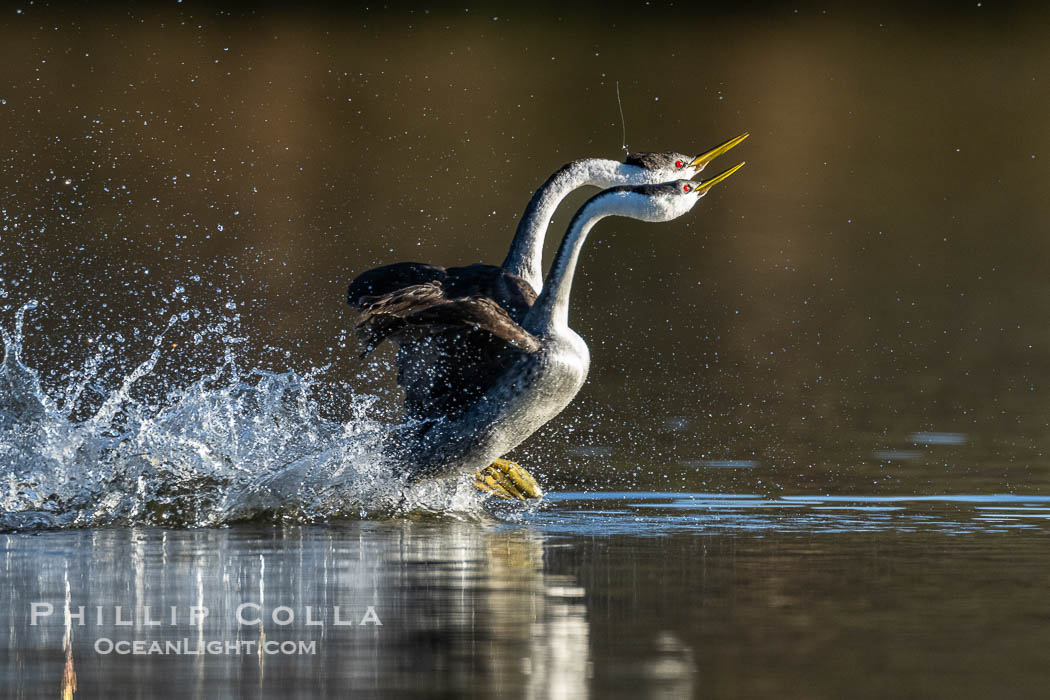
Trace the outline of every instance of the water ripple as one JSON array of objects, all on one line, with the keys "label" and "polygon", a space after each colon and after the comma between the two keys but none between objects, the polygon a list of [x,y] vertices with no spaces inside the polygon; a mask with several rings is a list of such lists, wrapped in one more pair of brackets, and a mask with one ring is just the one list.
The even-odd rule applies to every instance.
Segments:
[{"label": "water ripple", "polygon": [[549,494],[544,508],[525,516],[526,521],[552,534],[595,535],[599,534],[660,535],[679,533],[709,534],[742,532],[827,533],[890,531],[908,532],[923,531],[957,534],[1042,529],[1050,532],[1050,512],[1050,497],[1037,495],[993,494],[900,495],[789,495],[770,498],[754,494],[682,493],[665,492],[566,492]]}]

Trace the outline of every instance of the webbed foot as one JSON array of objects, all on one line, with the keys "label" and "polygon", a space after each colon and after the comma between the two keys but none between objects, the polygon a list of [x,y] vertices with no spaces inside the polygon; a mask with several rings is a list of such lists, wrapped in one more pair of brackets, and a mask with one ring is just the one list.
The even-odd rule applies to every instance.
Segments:
[{"label": "webbed foot", "polygon": [[497,497],[510,500],[516,499],[524,501],[533,498],[539,498],[543,496],[543,491],[535,479],[528,471],[511,461],[497,458],[491,465],[476,473],[474,485],[480,491],[493,493]]}]

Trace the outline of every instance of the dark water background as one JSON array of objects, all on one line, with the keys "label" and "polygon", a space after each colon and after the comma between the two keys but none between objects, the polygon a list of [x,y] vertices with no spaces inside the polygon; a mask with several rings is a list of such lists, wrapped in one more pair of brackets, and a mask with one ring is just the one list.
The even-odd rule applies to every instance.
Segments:
[{"label": "dark water background", "polygon": [[[619,81],[631,149],[698,152],[746,129],[753,135],[736,153],[749,164],[682,220],[656,225],[609,219],[596,228],[582,259],[569,320],[592,347],[591,379],[569,409],[512,454],[553,490],[576,488],[784,496],[1045,495],[1050,484],[1050,272],[1049,199],[1050,14],[1037,6],[975,2],[935,11],[886,6],[854,11],[807,4],[737,8],[601,5],[351,11],[213,8],[186,2],[155,8],[20,5],[0,11],[0,323],[10,329],[14,310],[33,297],[45,303],[26,323],[26,357],[53,388],[105,338],[125,338],[113,376],[141,361],[170,314],[199,309],[205,319],[234,302],[248,355],[277,369],[331,366],[327,376],[383,395],[393,414],[398,396],[356,360],[342,295],[348,278],[377,264],[412,259],[452,264],[501,260],[527,197],[560,164],[582,156],[618,157],[622,139],[614,85]],[[162,678],[183,681],[201,698],[231,682],[287,696],[347,694],[586,695],[756,697],[932,697],[1043,696],[1048,629],[1046,527],[1029,512],[1018,529],[980,515],[979,505],[910,501],[905,511],[946,527],[878,526],[843,516],[828,529],[807,505],[790,521],[747,508],[727,527],[721,507],[703,501],[685,524],[652,526],[636,509],[569,499],[516,523],[349,523],[326,528],[199,531],[107,530],[4,538],[6,658],[2,679],[16,698],[58,694],[64,660],[59,634],[45,640],[20,622],[35,595],[61,602],[63,576],[88,605],[114,580],[143,587],[113,599],[138,604],[164,589],[184,607],[197,571],[204,597],[238,599],[256,588],[258,555],[276,556],[275,591],[305,605],[333,589],[323,562],[340,562],[349,586],[381,594],[390,622],[377,632],[323,644],[325,659],[273,661],[270,672],[224,656],[180,666],[168,658],[100,660],[76,634],[74,652],[84,697],[109,687],[156,698]],[[193,320],[174,329],[156,380],[178,382],[214,366],[215,346],[192,344]],[[585,195],[579,194],[554,219],[555,239]],[[346,408],[335,390],[326,402],[335,418]]]}]

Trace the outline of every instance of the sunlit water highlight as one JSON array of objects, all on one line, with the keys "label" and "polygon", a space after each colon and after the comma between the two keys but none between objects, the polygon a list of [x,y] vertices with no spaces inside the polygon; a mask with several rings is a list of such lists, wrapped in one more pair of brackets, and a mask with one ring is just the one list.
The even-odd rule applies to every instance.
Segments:
[{"label": "sunlit water highlight", "polygon": [[1003,494],[984,495],[890,496],[783,496],[772,498],[750,494],[680,493],[667,492],[566,492],[549,494],[543,508],[526,516],[525,521],[551,534],[659,536],[678,533],[709,534],[815,533],[912,532],[953,535],[984,532],[997,533],[1019,530],[1050,530],[1050,497]]}]

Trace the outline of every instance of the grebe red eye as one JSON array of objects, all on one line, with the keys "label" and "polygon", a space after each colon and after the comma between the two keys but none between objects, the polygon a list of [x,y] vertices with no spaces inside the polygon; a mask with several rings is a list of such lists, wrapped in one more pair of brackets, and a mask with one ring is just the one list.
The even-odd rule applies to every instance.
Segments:
[{"label": "grebe red eye", "polygon": [[677,160],[675,163],[675,167],[679,169],[683,167],[684,163],[682,160]]},{"label": "grebe red eye", "polygon": [[687,184],[683,186],[683,191],[687,193],[691,191],[691,189],[692,189],[690,185]]}]

